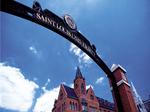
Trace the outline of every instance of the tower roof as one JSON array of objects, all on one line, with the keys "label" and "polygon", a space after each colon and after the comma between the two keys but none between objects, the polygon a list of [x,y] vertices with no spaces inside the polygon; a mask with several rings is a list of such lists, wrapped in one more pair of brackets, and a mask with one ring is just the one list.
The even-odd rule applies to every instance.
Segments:
[{"label": "tower roof", "polygon": [[79,66],[77,66],[76,73],[76,75],[74,81],[79,78],[84,79],[85,80],[80,70]]},{"label": "tower roof", "polygon": [[76,71],[76,75],[75,79],[78,78],[83,78],[83,76],[80,70],[79,66],[78,66]]}]

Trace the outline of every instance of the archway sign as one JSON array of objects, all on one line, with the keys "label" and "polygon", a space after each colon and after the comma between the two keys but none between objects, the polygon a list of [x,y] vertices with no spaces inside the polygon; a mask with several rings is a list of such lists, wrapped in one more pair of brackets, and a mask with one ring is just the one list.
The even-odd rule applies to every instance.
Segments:
[{"label": "archway sign", "polygon": [[122,108],[122,104],[120,96],[115,79],[113,74],[109,68],[108,67],[97,54],[96,51],[96,47],[89,42],[79,31],[78,33],[77,27],[73,20],[71,16],[67,15],[64,16],[64,18],[61,18],[52,12],[47,9],[42,10],[42,9],[39,3],[38,2],[34,2],[33,5],[33,7],[31,8],[20,3],[16,1],[12,0],[0,0],[1,5],[0,10],[1,11],[17,16],[33,22],[38,24],[44,27],[57,33],[68,40],[76,45],[89,56],[94,60],[97,64],[106,74],[109,79],[110,80],[112,81],[112,85],[115,99],[117,107],[117,109],[119,112],[123,112]]}]

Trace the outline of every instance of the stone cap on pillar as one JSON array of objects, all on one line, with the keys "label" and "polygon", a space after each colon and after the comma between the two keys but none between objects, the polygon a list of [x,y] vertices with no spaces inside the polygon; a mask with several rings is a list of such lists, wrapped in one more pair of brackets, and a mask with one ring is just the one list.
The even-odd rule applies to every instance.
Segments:
[{"label": "stone cap on pillar", "polygon": [[113,64],[111,68],[112,73],[113,72],[118,69],[121,69],[125,74],[126,72],[126,71],[122,66],[118,64],[119,65]]}]

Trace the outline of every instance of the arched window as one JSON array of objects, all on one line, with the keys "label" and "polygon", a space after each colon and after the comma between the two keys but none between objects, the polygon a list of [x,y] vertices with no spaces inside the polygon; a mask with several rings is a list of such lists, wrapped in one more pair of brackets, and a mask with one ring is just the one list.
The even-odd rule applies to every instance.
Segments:
[{"label": "arched window", "polygon": [[70,110],[72,110],[72,102],[70,100]]},{"label": "arched window", "polygon": [[77,111],[78,110],[77,103],[75,103],[75,110]]},{"label": "arched window", "polygon": [[90,95],[90,99],[93,100],[94,100],[94,96],[92,95]]},{"label": "arched window", "polygon": [[66,103],[64,101],[64,112],[66,109]]},{"label": "arched window", "polygon": [[75,110],[75,106],[73,101],[72,103],[70,100],[70,110]]},{"label": "arched window", "polygon": [[62,103],[61,112],[65,111],[64,110],[64,105]]},{"label": "arched window", "polygon": [[81,92],[84,93],[85,87],[84,89],[84,84],[82,82],[81,87]]},{"label": "arched window", "polygon": [[73,110],[75,110],[75,106],[73,101]]},{"label": "arched window", "polygon": [[62,105],[62,112],[65,112],[66,106],[65,101]]},{"label": "arched window", "polygon": [[75,88],[79,87],[78,86],[78,84],[75,84]]}]

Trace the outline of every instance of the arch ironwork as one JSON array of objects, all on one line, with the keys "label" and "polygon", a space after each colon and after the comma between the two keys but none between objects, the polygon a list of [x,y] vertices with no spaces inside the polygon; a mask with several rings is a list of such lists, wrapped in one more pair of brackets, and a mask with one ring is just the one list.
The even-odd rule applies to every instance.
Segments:
[{"label": "arch ironwork", "polygon": [[37,2],[34,3],[32,8],[13,0],[0,0],[1,5],[0,10],[0,11],[14,15],[30,21],[38,24],[46,28],[55,32],[68,40],[73,43],[77,46],[83,51],[90,57],[91,57],[98,66],[104,71],[107,76],[110,81],[111,79],[112,85],[115,101],[117,106],[117,110],[120,112],[123,112],[122,103],[120,95],[116,82],[115,78],[113,74],[109,68],[104,62],[98,55],[96,51],[96,47],[92,44],[79,32],[78,33],[77,27],[70,15],[65,15],[64,18],[62,18],[58,16],[49,10],[47,9],[42,10],[42,9],[39,3]]}]

